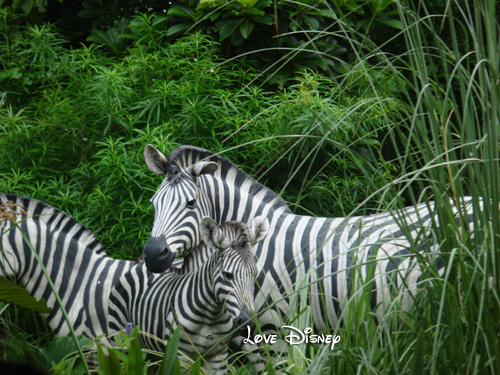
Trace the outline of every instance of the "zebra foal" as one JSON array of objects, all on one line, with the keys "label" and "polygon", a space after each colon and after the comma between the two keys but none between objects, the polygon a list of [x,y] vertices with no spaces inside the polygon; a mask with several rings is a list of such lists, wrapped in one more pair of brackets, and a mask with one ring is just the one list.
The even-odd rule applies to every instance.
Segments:
[{"label": "zebra foal", "polygon": [[[182,327],[179,348],[187,356],[203,356],[202,367],[216,373],[225,373],[225,363],[228,353],[226,344],[232,331],[247,325],[252,326],[254,288],[257,271],[252,245],[266,236],[268,224],[266,219],[256,218],[250,227],[240,222],[226,222],[218,226],[212,219],[204,218],[201,222],[200,229],[204,243],[201,243],[186,256],[181,269],[173,269],[160,274],[153,274],[144,267],[136,267],[125,275],[112,291],[110,298],[109,317],[111,330],[118,330],[129,322],[148,332],[161,332],[161,337],[167,340],[178,326]],[[162,344],[148,336],[141,335],[141,340],[146,347],[162,350]]]}]

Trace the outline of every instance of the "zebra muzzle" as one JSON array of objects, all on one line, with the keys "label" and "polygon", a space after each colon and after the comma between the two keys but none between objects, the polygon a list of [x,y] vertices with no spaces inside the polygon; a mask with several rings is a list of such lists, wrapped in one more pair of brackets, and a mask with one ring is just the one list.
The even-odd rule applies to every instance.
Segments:
[{"label": "zebra muzzle", "polygon": [[156,273],[160,273],[165,271],[169,269],[176,257],[176,253],[172,252],[167,245],[166,241],[164,237],[150,237],[145,245],[143,249],[143,254],[146,265],[149,271]]},{"label": "zebra muzzle", "polygon": [[239,334],[246,334],[248,331],[247,325],[250,329],[250,332],[253,332],[256,327],[256,324],[251,313],[249,309],[243,309],[237,317],[233,319],[233,328],[237,330]]}]

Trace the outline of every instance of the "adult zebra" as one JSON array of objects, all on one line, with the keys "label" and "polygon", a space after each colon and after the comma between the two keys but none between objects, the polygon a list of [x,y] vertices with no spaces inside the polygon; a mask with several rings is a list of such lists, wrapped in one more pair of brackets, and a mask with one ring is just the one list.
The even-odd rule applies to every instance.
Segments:
[{"label": "adult zebra", "polygon": [[[148,332],[163,332],[162,337],[169,337],[178,326],[182,326],[179,348],[185,355],[195,359],[199,354],[203,356],[202,367],[214,373],[225,373],[228,350],[226,344],[235,328],[254,325],[252,318],[254,289],[257,272],[252,245],[266,236],[267,221],[260,218],[255,219],[250,228],[239,222],[226,222],[218,226],[212,219],[203,218],[200,230],[205,243],[195,247],[185,259],[182,266],[179,270],[153,275],[143,267],[136,267],[125,275],[111,294],[110,303],[110,329],[118,330],[128,322],[133,322]],[[163,350],[162,345],[149,336],[142,335],[141,340],[146,347]]]},{"label": "adult zebra", "polygon": [[44,314],[49,325],[57,336],[66,336],[70,334],[70,330],[56,297],[23,234],[23,231],[41,260],[53,283],[76,334],[82,334],[92,338],[108,333],[108,306],[109,296],[112,288],[124,274],[136,266],[134,262],[108,258],[101,244],[91,231],[62,211],[34,199],[12,194],[0,194],[0,202],[3,206],[3,218],[0,218],[0,275],[14,278],[33,296],[38,299],[43,298],[52,310],[49,314]]},{"label": "adult zebra", "polygon": [[[289,297],[297,283],[304,282],[304,276],[309,277],[313,321],[317,329],[335,326],[346,303],[360,282],[373,282],[370,306],[381,314],[391,302],[394,291],[401,290],[406,292],[399,295],[405,308],[411,303],[421,273],[415,262],[415,252],[432,251],[436,248],[429,229],[436,218],[432,206],[420,205],[395,212],[387,212],[361,217],[339,218],[323,218],[295,215],[278,195],[256,181],[227,159],[203,149],[189,146],[182,146],[171,152],[168,159],[151,145],[146,145],[144,152],[146,164],[152,172],[166,176],[151,201],[155,209],[154,227],[143,251],[147,267],[154,272],[161,272],[168,268],[175,257],[188,251],[200,241],[198,224],[203,216],[210,216],[217,222],[232,220],[247,222],[260,215],[266,216],[270,223],[269,235],[257,246],[256,253],[260,272],[257,279],[259,286],[255,299],[256,314],[261,314],[273,300],[278,303],[259,319],[262,327],[271,329],[277,318],[275,312],[288,313]],[[408,231],[404,234],[399,224],[399,220],[405,220]],[[472,214],[468,199],[464,199],[468,215]]]},{"label": "adult zebra", "polygon": [[[147,272],[145,264],[115,259],[108,257],[99,241],[87,228],[65,213],[37,200],[12,194],[0,194],[0,275],[12,277],[37,299],[44,298],[52,311],[44,316],[52,330],[59,336],[69,336],[70,330],[52,289],[30,246],[23,236],[23,231],[53,282],[76,335],[82,334],[94,338],[123,329],[128,322],[138,325],[150,335],[166,340],[170,337],[171,327],[177,325],[172,315],[157,313],[169,310],[158,301],[169,302],[170,291],[163,288],[174,279],[180,282],[190,274],[195,274],[217,248],[224,253],[220,264],[228,268],[215,273],[226,272],[226,278],[234,277],[232,281],[223,282],[218,280],[217,296],[224,302],[223,306],[203,290],[194,290],[192,285],[186,291],[197,297],[195,302],[185,297],[182,302],[176,301],[175,315],[188,331],[198,319],[206,319],[205,313],[216,306],[222,318],[211,327],[225,332],[246,323],[247,318],[251,316],[247,301],[252,301],[254,283],[242,283],[239,277],[249,269],[247,279],[252,272],[253,264],[249,255],[250,244],[261,239],[265,232],[255,235],[265,222],[262,218],[256,218],[249,229],[244,223],[223,223],[220,230],[212,225],[204,224],[205,237],[211,247],[202,242],[193,254],[178,265],[176,269],[155,276]],[[116,312],[125,310],[129,319],[117,324]],[[159,349],[157,341],[145,339],[146,348]],[[113,324],[109,324],[109,310],[114,317]],[[241,259],[246,260],[247,269],[242,266]],[[208,350],[208,343],[204,343],[203,350]],[[140,297],[129,299],[130,294]],[[113,309],[109,306],[113,299]]]}]

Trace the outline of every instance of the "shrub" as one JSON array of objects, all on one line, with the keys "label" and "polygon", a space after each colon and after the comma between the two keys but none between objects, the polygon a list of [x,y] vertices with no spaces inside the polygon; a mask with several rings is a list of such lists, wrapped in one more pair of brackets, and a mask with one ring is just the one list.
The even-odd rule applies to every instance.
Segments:
[{"label": "shrub", "polygon": [[[395,91],[382,84],[376,89],[361,82],[374,73],[385,78],[388,73],[362,64],[345,75],[347,86],[333,84],[329,79],[309,71],[297,75],[289,88],[275,92],[249,84],[258,76],[256,64],[246,60],[221,61],[218,57],[220,46],[209,37],[198,33],[180,39],[172,45],[145,38],[136,42],[121,56],[109,56],[94,46],[71,49],[50,25],[25,29],[20,40],[14,43],[0,62],[6,71],[17,70],[19,78],[3,77],[0,107],[0,171],[4,177],[0,182],[0,191],[29,195],[67,211],[94,231],[111,254],[129,258],[138,256],[148,236],[152,221],[152,212],[148,202],[159,182],[144,166],[142,151],[145,143],[152,143],[167,154],[179,144],[193,144],[216,152],[224,151],[224,155],[277,191],[282,191],[297,211],[327,215],[344,214],[370,195],[369,189],[352,195],[345,207],[338,196],[348,192],[340,186],[363,185],[382,186],[395,172],[380,157],[380,135],[391,127],[398,115]],[[370,168],[373,184],[356,172],[360,168]],[[302,181],[316,175],[325,177],[307,184]],[[386,172],[380,175],[377,165],[385,164]],[[334,195],[328,186],[335,175]]]}]

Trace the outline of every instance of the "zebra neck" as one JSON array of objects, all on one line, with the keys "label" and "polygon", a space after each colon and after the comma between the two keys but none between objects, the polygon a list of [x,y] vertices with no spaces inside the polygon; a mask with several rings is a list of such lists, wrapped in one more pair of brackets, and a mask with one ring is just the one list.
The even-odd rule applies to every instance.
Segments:
[{"label": "zebra neck", "polygon": [[[282,199],[269,189],[264,187],[242,172],[236,176],[240,176],[227,180],[221,180],[221,176],[209,176],[200,182],[205,185],[199,190],[206,193],[206,200],[210,205],[203,214],[212,218],[219,223],[230,221],[240,221],[248,223],[254,218],[258,216],[264,216],[269,217],[286,213],[293,214]],[[237,181],[243,178],[243,182]]]},{"label": "zebra neck", "polygon": [[191,273],[199,269],[211,256],[215,250],[209,247],[202,242],[197,246],[192,249],[184,258],[183,261],[184,261],[182,266],[178,272],[184,274]]},{"label": "zebra neck", "polygon": [[206,291],[211,299],[215,299],[214,288],[214,281],[212,276],[215,272],[218,261],[218,257],[217,250],[211,248],[202,242],[188,253],[183,259],[183,263],[181,269],[173,269],[167,273],[171,272],[182,281],[182,284],[201,284],[196,286]]}]

